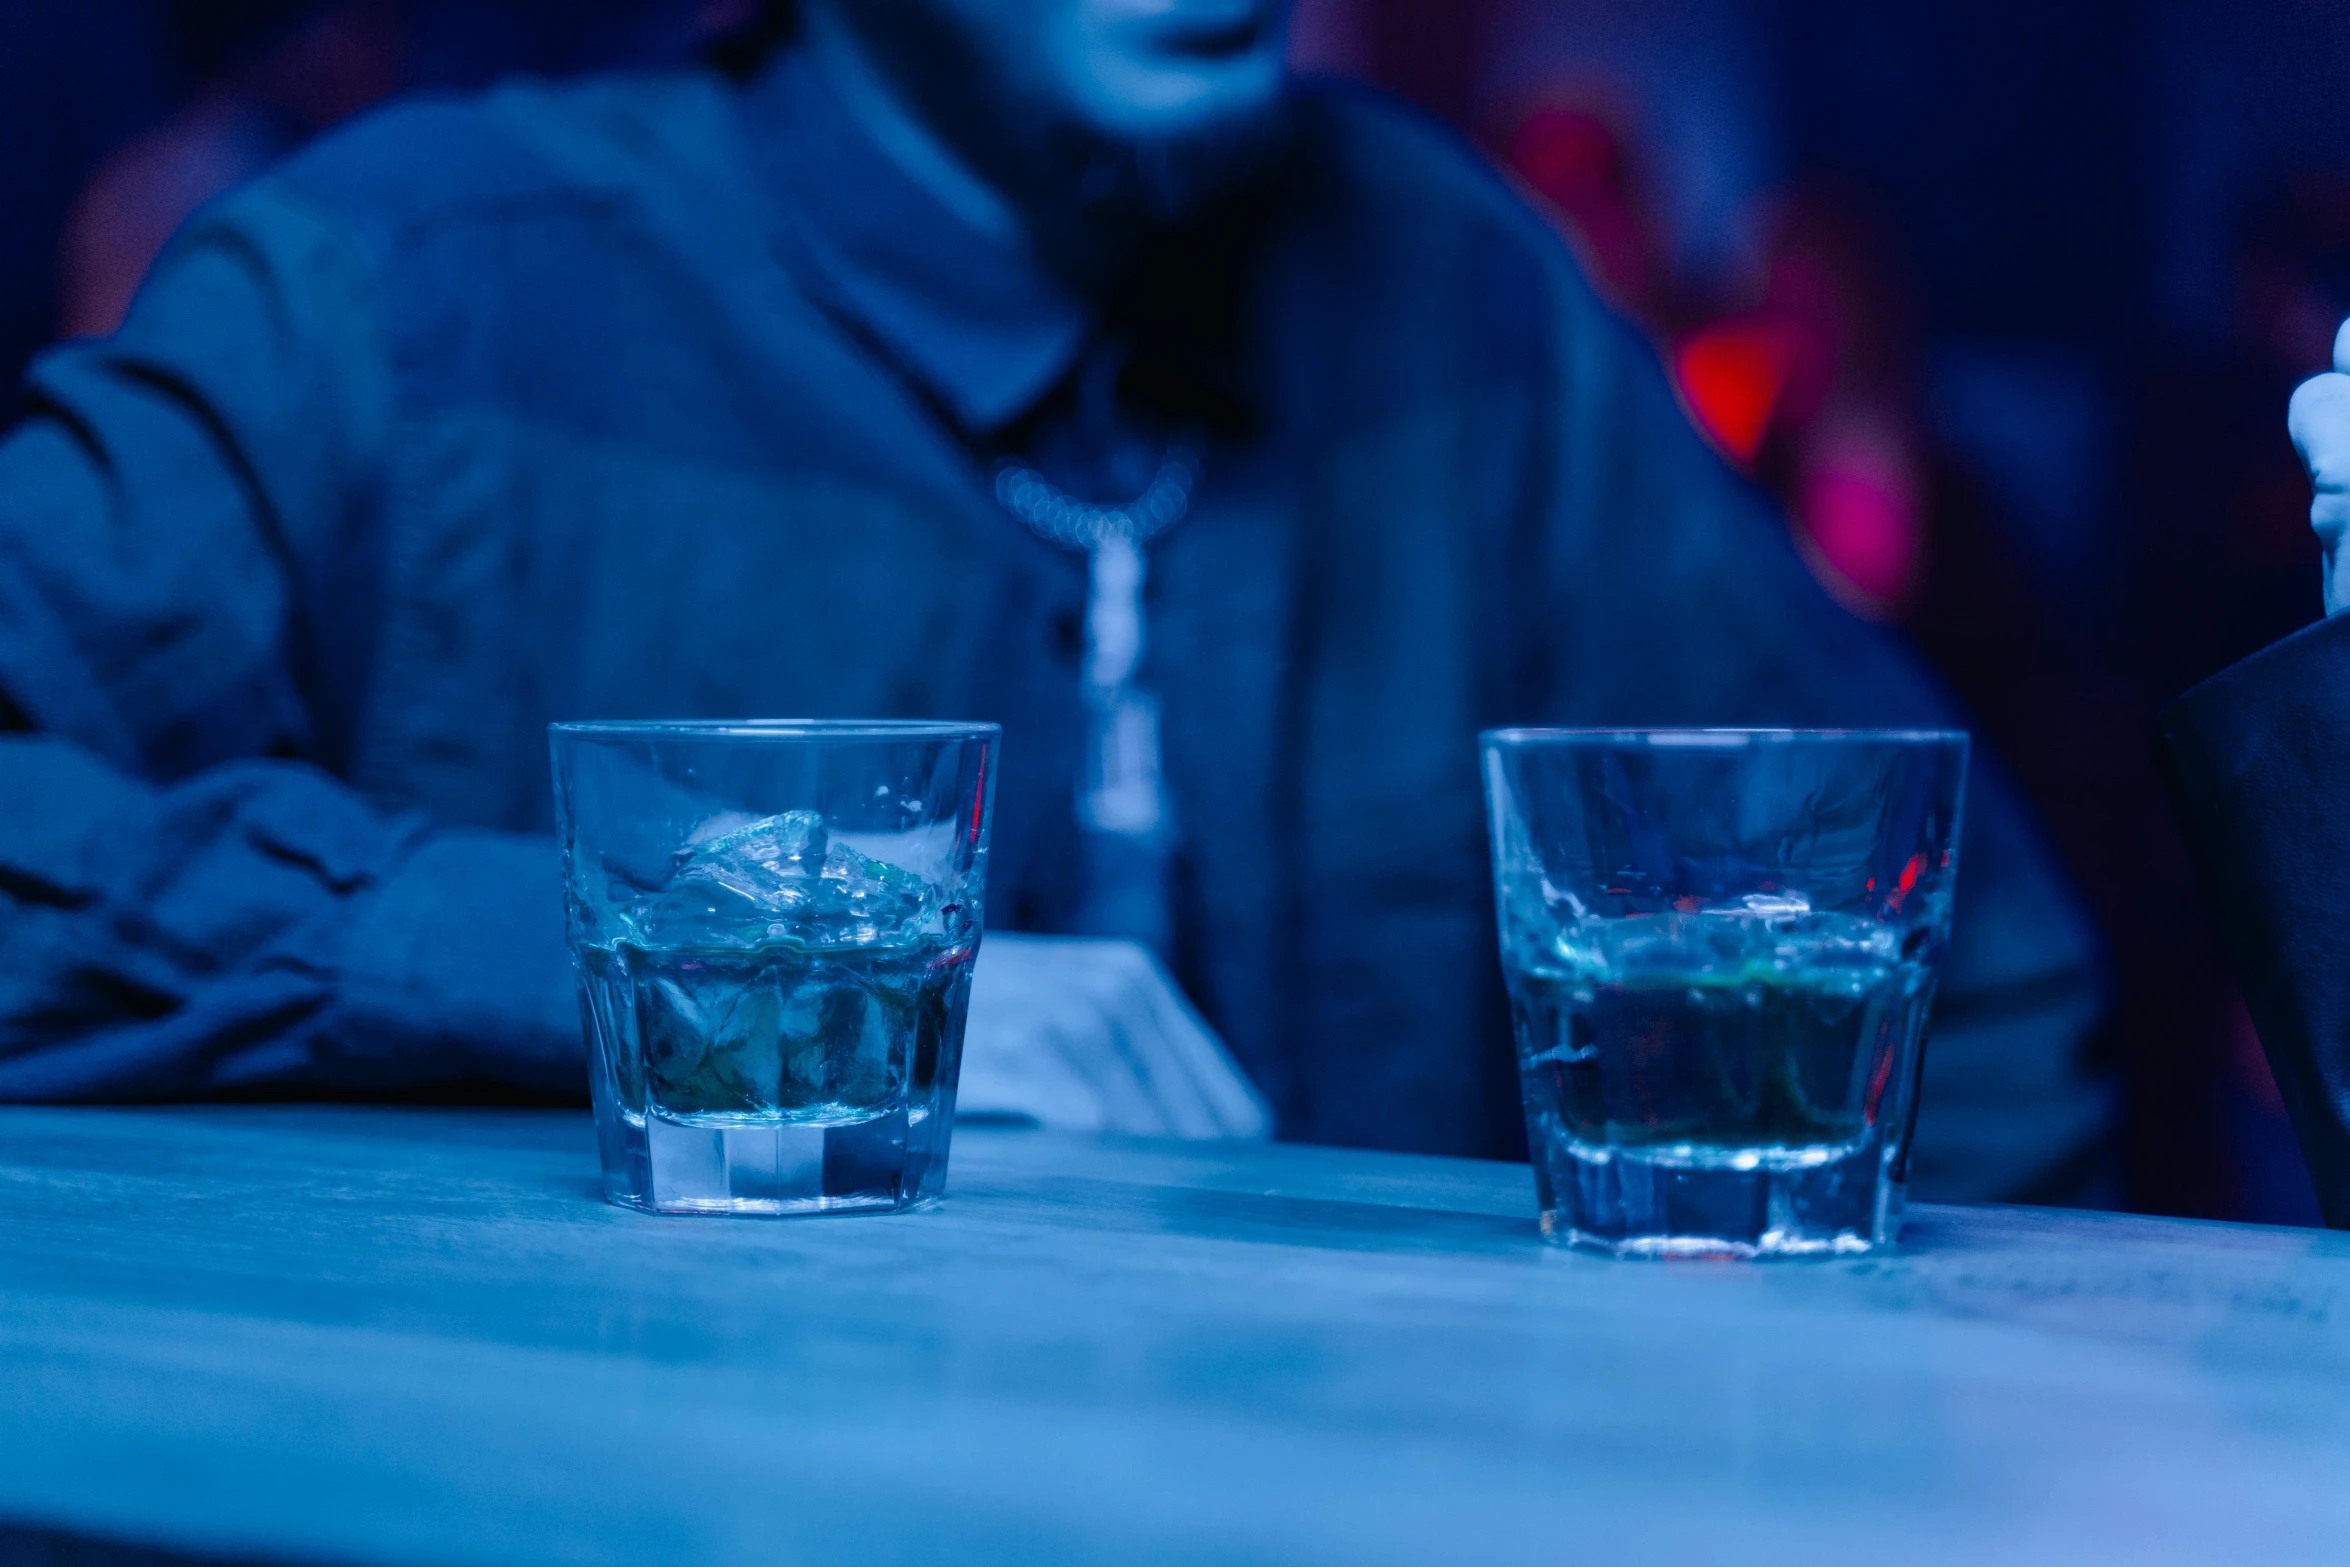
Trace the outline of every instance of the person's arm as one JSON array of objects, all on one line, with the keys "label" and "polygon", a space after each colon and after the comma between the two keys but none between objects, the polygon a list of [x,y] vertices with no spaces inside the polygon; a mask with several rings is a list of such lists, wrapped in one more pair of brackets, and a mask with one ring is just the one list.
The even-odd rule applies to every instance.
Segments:
[{"label": "person's arm", "polygon": [[[1572,279],[1560,282],[1560,423],[1540,577],[1553,612],[1545,629],[1556,683],[1546,720],[1575,724],[1970,728],[1966,717],[1905,641],[1834,604],[1803,564],[1775,507],[1705,446],[1677,404],[1654,353]],[[2066,1161],[2087,1163],[2109,1116],[2104,1095],[2083,1072],[2084,1043],[2104,1017],[2102,960],[2093,931],[2004,767],[1978,742],[1970,784],[1955,928],[1927,1052],[1915,1175],[1923,1196],[1991,1199],[2049,1189]]]},{"label": "person's arm", "polygon": [[2277,1080],[2328,1225],[2350,1229],[2350,963],[2342,934],[2350,925],[2350,705],[2350,616],[2336,614],[2204,682],[2167,707],[2159,717],[2158,753],[2222,947]]},{"label": "person's arm", "polygon": [[293,762],[224,763],[169,787],[137,780],[61,738],[23,735],[0,740],[0,1028],[0,1101],[160,1100],[242,1094],[404,1095],[462,1089],[576,1100],[585,1096],[580,1037],[551,842],[527,836],[445,829],[375,812],[325,774]]},{"label": "person's arm", "polygon": [[2193,688],[2160,714],[2158,752],[2224,951],[2270,1062],[2329,1225],[2350,1229],[2350,971],[2340,933],[2350,924],[2350,811],[2350,615],[2350,549],[2350,329],[2346,322],[2335,349],[2336,372],[2306,382],[2292,398],[2288,428],[2313,480],[2312,525],[2324,549],[2323,598],[2329,617]]},{"label": "person's arm", "polygon": [[334,644],[352,560],[363,557],[391,414],[375,282],[364,246],[333,217],[265,184],[200,217],[166,255],[118,336],[53,352],[33,372],[29,416],[0,445],[0,702],[22,732],[0,743],[0,1098],[49,1100],[167,1098],[235,1093],[415,1093],[460,1084],[579,1099],[585,1086],[552,842],[386,816],[304,757],[322,756],[350,698]]}]

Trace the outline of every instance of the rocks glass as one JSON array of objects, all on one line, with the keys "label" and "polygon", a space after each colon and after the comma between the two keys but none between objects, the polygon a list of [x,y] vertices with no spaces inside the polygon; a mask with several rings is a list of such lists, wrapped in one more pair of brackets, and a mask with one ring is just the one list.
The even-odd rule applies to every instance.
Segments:
[{"label": "rocks glass", "polygon": [[1544,1234],[1557,1242],[1624,1256],[1748,1256],[1861,1252],[1892,1241],[1900,1223],[1923,1033],[1949,928],[1969,739],[1955,732],[1503,730],[1482,737],[1502,941]]},{"label": "rocks glass", "polygon": [[571,948],[577,966],[606,1195],[615,1203],[666,1213],[783,1214],[903,1210],[933,1204],[943,1192],[970,976],[980,939],[994,761],[1001,733],[993,724],[757,722],[555,724],[550,733]]}]

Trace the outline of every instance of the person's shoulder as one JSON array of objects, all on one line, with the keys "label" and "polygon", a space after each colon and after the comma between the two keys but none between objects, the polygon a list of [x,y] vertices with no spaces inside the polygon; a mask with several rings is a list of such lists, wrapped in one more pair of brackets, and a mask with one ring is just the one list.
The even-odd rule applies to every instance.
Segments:
[{"label": "person's shoulder", "polygon": [[1588,314],[1588,290],[1560,237],[1502,172],[1460,133],[1407,104],[1358,84],[1308,78],[1293,89],[1288,186],[1289,228],[1313,257],[1319,286],[1350,298],[1357,313],[1378,312],[1397,331],[1407,316],[1435,332],[1464,333],[1518,363],[1551,328]]},{"label": "person's shoulder", "polygon": [[1292,86],[1291,111],[1295,177],[1301,197],[1371,223],[1417,232],[1433,222],[1469,226],[1486,243],[1498,241],[1530,253],[1554,247],[1556,239],[1502,174],[1460,132],[1420,110],[1374,88],[1337,78],[1305,77]]},{"label": "person's shoulder", "polygon": [[567,203],[604,203],[642,179],[646,152],[679,121],[706,118],[716,89],[696,74],[600,76],[562,83],[525,78],[478,92],[421,92],[369,113],[317,139],[280,165],[266,182],[280,193],[331,211],[380,244],[418,227],[485,219]]},{"label": "person's shoulder", "polygon": [[1499,171],[1460,134],[1419,111],[1366,87],[1309,79],[1293,90],[1285,211],[1276,229],[1293,264],[1276,272],[1289,285],[1293,320],[1339,323],[1331,329],[1378,346],[1388,364],[1408,367],[1415,383],[1433,387],[1440,366],[1481,382],[1506,374],[1530,382],[1542,377],[1562,331],[1578,335],[1590,309],[1586,290],[1561,239]]}]

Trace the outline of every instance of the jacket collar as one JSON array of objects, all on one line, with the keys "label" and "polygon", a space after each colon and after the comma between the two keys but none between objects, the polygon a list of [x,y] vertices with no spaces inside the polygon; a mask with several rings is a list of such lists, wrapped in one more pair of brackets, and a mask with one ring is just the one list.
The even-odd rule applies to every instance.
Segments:
[{"label": "jacket collar", "polygon": [[879,144],[798,53],[786,52],[744,89],[740,100],[752,161],[777,208],[777,252],[799,286],[835,319],[889,355],[968,431],[985,435],[1017,420],[1067,377],[1094,331],[1093,310],[1023,246],[979,230],[931,193]]}]

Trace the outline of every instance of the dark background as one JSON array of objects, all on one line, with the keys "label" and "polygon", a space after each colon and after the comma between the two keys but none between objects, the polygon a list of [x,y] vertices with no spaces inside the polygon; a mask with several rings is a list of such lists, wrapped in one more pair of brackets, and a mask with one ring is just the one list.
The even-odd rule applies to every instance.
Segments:
[{"label": "dark background", "polygon": [[[2116,1006],[2100,1052],[2116,1083],[2120,1133],[2110,1197],[2153,1212],[2315,1223],[2315,1209],[2253,1034],[2220,966],[2149,758],[2150,717],[2164,699],[2319,614],[2307,495],[2282,427],[2290,387],[2326,366],[2333,325],[2350,308],[2350,8],[2329,0],[1300,0],[1300,64],[1376,81],[1458,126],[1552,216],[1611,298],[1654,332],[1701,423],[1780,494],[1824,579],[1859,610],[1908,627],[1955,682],[2031,789],[2108,937]],[[743,15],[743,0],[0,0],[0,385],[11,399],[24,361],[65,329],[99,330],[161,235],[197,199],[389,92],[680,57]]]}]

